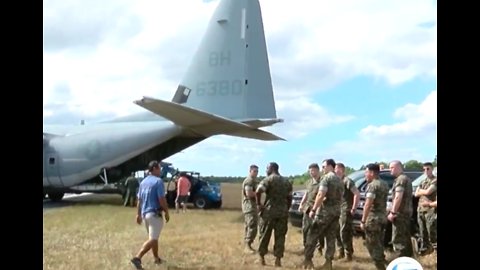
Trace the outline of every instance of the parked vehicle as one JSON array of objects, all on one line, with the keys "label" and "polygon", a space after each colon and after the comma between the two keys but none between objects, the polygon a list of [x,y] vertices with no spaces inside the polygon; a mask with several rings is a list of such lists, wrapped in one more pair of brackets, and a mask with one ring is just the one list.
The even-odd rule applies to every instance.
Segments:
[{"label": "parked vehicle", "polygon": [[292,195],[292,202],[291,206],[289,210],[289,219],[292,226],[298,227],[302,227],[303,212],[299,210],[299,205],[306,191],[306,189],[301,189],[303,190],[294,191]]},{"label": "parked vehicle", "polygon": [[[208,181],[202,178],[199,172],[185,171],[187,177],[191,183],[190,194],[188,200],[189,203],[193,203],[194,207],[201,209],[216,208],[220,208],[222,204],[222,197],[220,184]],[[181,173],[177,171],[169,180],[166,185],[166,197],[169,207],[175,207],[175,201],[177,194],[175,178]]]}]

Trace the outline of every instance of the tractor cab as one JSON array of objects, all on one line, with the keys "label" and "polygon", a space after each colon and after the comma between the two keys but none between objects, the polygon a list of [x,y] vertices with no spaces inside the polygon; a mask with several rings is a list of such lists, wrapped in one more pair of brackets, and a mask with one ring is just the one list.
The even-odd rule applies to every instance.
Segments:
[{"label": "tractor cab", "polygon": [[222,200],[221,189],[219,184],[210,182],[203,178],[201,176],[199,172],[189,171],[179,171],[177,170],[175,174],[172,175],[166,184],[166,196],[169,207],[175,207],[175,200],[177,196],[177,186],[176,184],[180,173],[183,172],[191,183],[190,194],[188,198],[188,202],[193,204],[196,208],[202,209],[215,208],[220,208],[222,204]]}]

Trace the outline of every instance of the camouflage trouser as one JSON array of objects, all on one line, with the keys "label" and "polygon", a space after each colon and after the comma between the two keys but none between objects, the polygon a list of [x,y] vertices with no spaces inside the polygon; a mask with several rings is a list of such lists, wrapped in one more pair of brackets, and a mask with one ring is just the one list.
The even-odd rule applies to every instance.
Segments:
[{"label": "camouflage trouser", "polygon": [[423,248],[426,248],[430,246],[436,247],[437,241],[437,217],[436,213],[434,209],[431,209],[427,211],[418,211],[418,220],[420,236],[423,242]]},{"label": "camouflage trouser", "polygon": [[395,218],[392,224],[392,242],[394,250],[395,251],[400,253],[399,256],[404,256],[413,257],[413,251],[411,239],[410,224],[410,216],[403,214],[399,213]]},{"label": "camouflage trouser", "polygon": [[372,258],[376,265],[385,265],[384,242],[384,229],[386,224],[381,222],[381,221],[374,218],[369,218],[365,226],[365,233],[366,239],[365,244],[369,253],[371,258]]},{"label": "camouflage trouser", "polygon": [[264,256],[268,251],[268,247],[273,229],[274,233],[274,245],[273,249],[274,256],[278,258],[282,258],[284,253],[285,243],[285,239],[288,229],[288,217],[274,218],[264,218],[260,217],[259,224],[259,246],[258,251],[259,255]]},{"label": "camouflage trouser", "polygon": [[326,238],[326,244],[325,259],[333,260],[334,255],[335,251],[335,243],[336,233],[338,226],[339,216],[326,213],[321,213],[321,215],[317,215],[314,219],[310,229],[307,234],[307,240],[305,248],[305,261],[311,261],[313,257],[316,246],[320,239]]},{"label": "camouflage trouser", "polygon": [[[308,212],[309,212],[308,210],[305,214],[304,212],[302,223],[303,243],[304,249],[306,246],[306,244],[308,232],[310,230],[313,223],[313,219],[308,216]],[[326,237],[323,236],[319,237],[319,241],[317,245],[315,246],[319,248],[319,249],[323,249],[325,244],[325,238]]]},{"label": "camouflage trouser", "polygon": [[135,206],[136,194],[135,192],[129,189],[127,189],[126,194],[124,200],[124,206]]},{"label": "camouflage trouser", "polygon": [[257,235],[258,221],[258,215],[255,211],[250,213],[245,213],[244,216],[245,224],[244,228],[245,230],[244,237],[245,243],[249,244],[253,243],[254,240]]},{"label": "camouflage trouser", "polygon": [[353,217],[349,210],[342,210],[339,222],[339,228],[337,231],[337,249],[341,252],[346,251],[346,254],[352,255],[354,250],[353,249],[353,232],[354,228],[353,227]]}]

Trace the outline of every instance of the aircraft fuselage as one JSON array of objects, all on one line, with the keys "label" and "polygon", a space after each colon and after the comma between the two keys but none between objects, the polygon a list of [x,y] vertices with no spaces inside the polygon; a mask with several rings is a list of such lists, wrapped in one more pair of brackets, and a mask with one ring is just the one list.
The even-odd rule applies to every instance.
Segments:
[{"label": "aircraft fuselage", "polygon": [[[44,138],[43,153],[44,157],[43,186],[60,188],[76,185],[98,176],[104,168],[108,170],[148,151],[182,133],[182,128],[168,121],[149,121],[147,122],[133,122],[103,123],[92,125],[70,126],[45,126],[44,131],[49,134],[58,135],[46,140]],[[140,168],[131,169],[145,169],[146,163]],[[115,174],[110,176],[115,178]]]}]

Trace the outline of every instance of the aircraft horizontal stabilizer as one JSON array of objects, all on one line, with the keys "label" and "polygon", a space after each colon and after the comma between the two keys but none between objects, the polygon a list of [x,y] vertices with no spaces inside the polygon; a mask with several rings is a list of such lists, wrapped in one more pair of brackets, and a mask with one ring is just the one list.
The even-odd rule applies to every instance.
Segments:
[{"label": "aircraft horizontal stabilizer", "polygon": [[171,121],[180,126],[186,127],[205,136],[210,136],[218,134],[223,134],[262,140],[284,140],[284,139],[273,134],[259,129],[243,123],[238,122],[216,115],[211,114],[203,111],[172,102],[146,97],[144,97],[140,100],[134,101],[134,103],[146,109]]},{"label": "aircraft horizontal stabilizer", "polygon": [[229,135],[247,138],[264,140],[266,141],[281,140],[285,141],[286,140],[274,134],[258,129],[251,129],[249,130],[244,130],[237,132],[232,132],[227,135]]},{"label": "aircraft horizontal stabilizer", "polygon": [[270,126],[276,123],[282,123],[283,121],[283,119],[279,119],[275,118],[276,119],[265,119],[267,120],[260,119],[241,121],[241,122],[250,126],[253,127],[257,128],[261,127]]}]

